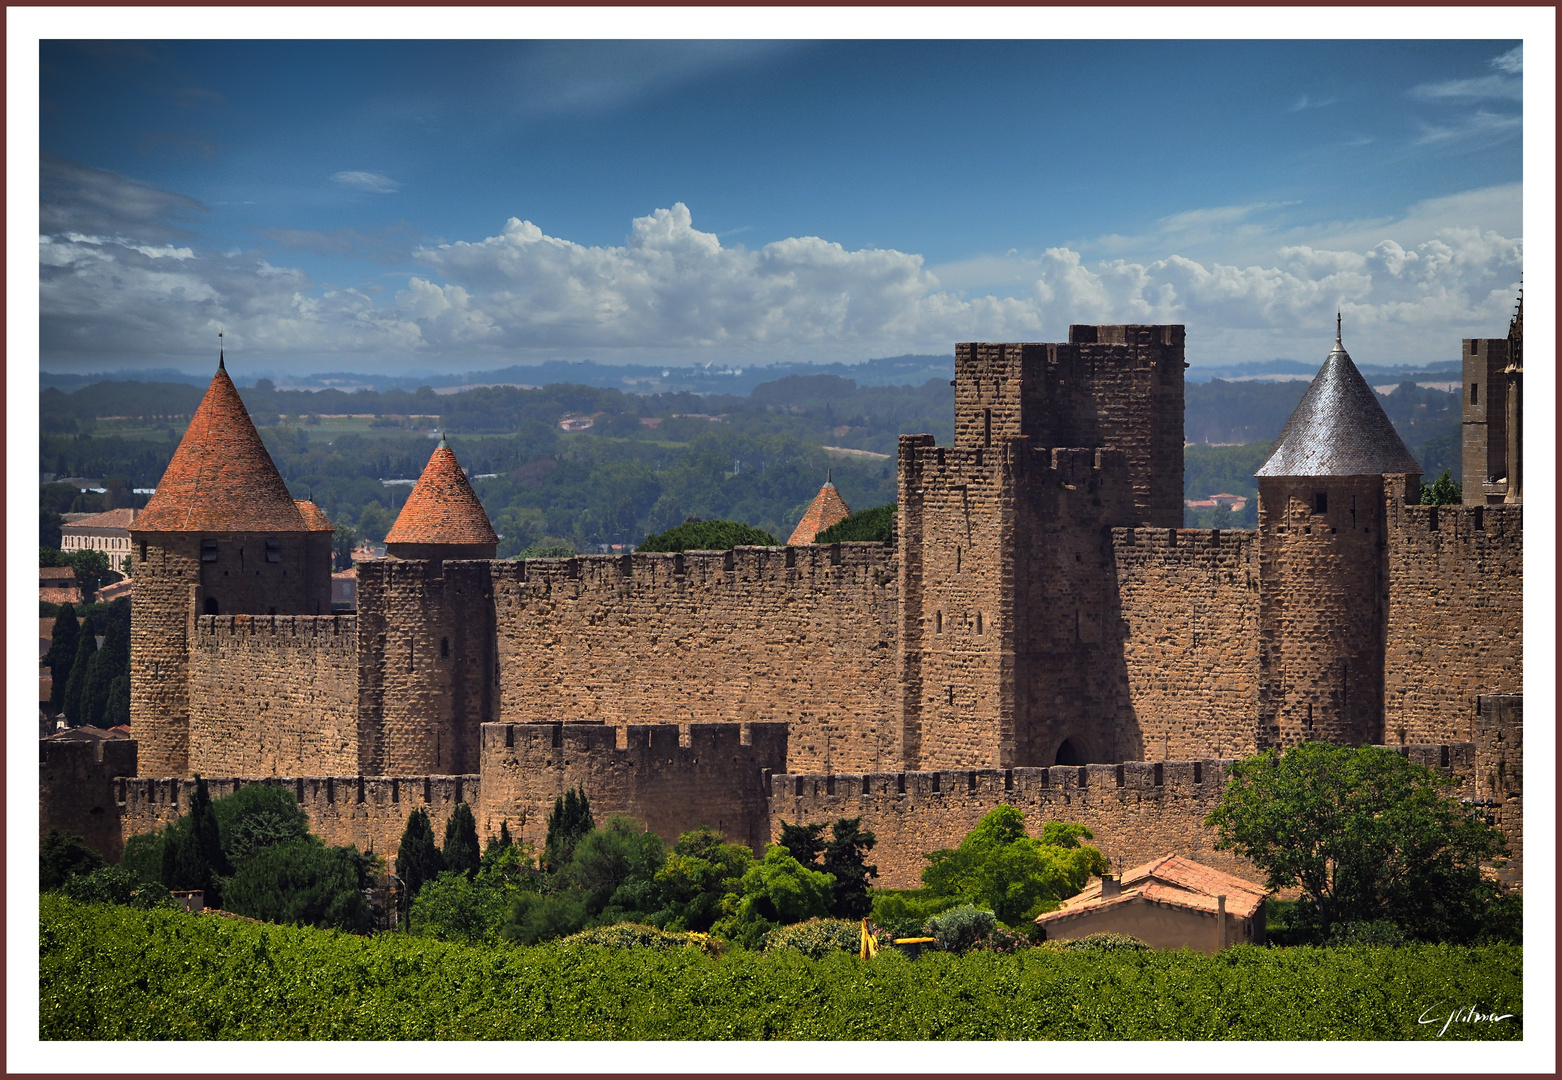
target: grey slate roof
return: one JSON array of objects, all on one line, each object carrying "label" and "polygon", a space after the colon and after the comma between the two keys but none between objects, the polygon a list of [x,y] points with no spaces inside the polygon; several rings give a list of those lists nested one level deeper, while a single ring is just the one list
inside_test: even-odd
[{"label": "grey slate roof", "polygon": [[1336,343],[1287,423],[1256,477],[1377,475],[1421,472],[1421,467],[1411,455],[1337,336]]}]

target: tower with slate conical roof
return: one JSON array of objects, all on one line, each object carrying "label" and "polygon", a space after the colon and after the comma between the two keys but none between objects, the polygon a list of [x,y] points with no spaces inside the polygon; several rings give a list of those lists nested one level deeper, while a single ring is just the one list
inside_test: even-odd
[{"label": "tower with slate conical roof", "polygon": [[1287,746],[1310,740],[1353,745],[1382,741],[1386,593],[1385,498],[1412,498],[1419,487],[1420,469],[1342,344],[1338,326],[1335,344],[1259,471],[1259,628],[1258,746]]},{"label": "tower with slate conical roof", "polygon": [[148,776],[185,776],[192,767],[189,696],[189,647],[203,616],[245,614],[329,614],[331,525],[311,502],[308,519],[287,488],[256,431],[220,356],[216,373],[153,495],[131,528],[136,588],[132,610],[131,725],[139,744],[139,771]]}]

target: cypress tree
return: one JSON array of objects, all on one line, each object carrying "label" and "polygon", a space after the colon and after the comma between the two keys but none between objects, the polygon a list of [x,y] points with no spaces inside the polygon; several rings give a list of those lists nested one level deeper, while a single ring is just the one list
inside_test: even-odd
[{"label": "cypress tree", "polygon": [[801,865],[818,870],[818,858],[826,848],[826,842],[820,837],[824,826],[820,824],[789,824],[783,821],[780,835],[777,842],[791,854]]},{"label": "cypress tree", "polygon": [[62,707],[70,726],[78,726],[86,722],[83,713],[82,702],[91,660],[97,649],[95,638],[96,626],[93,616],[89,615],[81,624],[76,651],[67,681]]},{"label": "cypress tree", "polygon": [[78,644],[79,626],[74,607],[67,602],[59,610],[52,629],[51,644],[45,660],[51,670],[52,684],[50,703],[51,713],[56,715],[62,710],[67,681],[74,661]]},{"label": "cypress tree", "polygon": [[433,878],[444,869],[444,861],[436,845],[433,831],[426,809],[419,808],[412,811],[398,849],[396,861],[396,872],[403,884],[401,902],[404,912],[410,909],[411,901],[424,882]]},{"label": "cypress tree", "polygon": [[178,847],[175,875],[180,882],[179,888],[204,890],[207,907],[219,907],[218,876],[230,872],[222,846],[219,825],[205,780],[197,773],[195,794],[192,800],[189,826],[182,836]]},{"label": "cypress tree", "polygon": [[582,789],[570,789],[562,796],[557,798],[548,819],[548,827],[543,856],[544,867],[551,873],[556,873],[568,864],[580,839],[595,828],[589,802]]},{"label": "cypress tree", "polygon": [[110,685],[104,709],[104,713],[101,723],[104,728],[130,724],[130,678],[128,674],[123,674],[116,677]]},{"label": "cypress tree", "polygon": [[[106,708],[113,682],[122,676],[128,681],[130,654],[127,628],[117,619],[108,619],[106,623],[103,646],[90,659],[82,693],[80,709],[86,723],[106,727]],[[128,701],[125,709],[128,717]]]},{"label": "cypress tree", "polygon": [[475,819],[469,805],[463,801],[457,803],[446,825],[442,855],[447,870],[464,872],[469,879],[474,878],[481,863],[481,854]]}]

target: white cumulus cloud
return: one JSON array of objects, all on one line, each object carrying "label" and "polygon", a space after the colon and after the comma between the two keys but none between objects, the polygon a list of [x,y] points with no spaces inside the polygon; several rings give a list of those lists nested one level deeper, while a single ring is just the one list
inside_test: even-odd
[{"label": "white cumulus cloud", "polygon": [[668,356],[761,362],[768,359],[848,360],[907,352],[947,352],[957,340],[1063,340],[1070,322],[1173,322],[1187,324],[1191,363],[1217,363],[1326,353],[1336,307],[1343,309],[1353,354],[1364,362],[1411,363],[1457,356],[1459,337],[1501,332],[1523,267],[1517,215],[1493,210],[1517,199],[1516,185],[1422,204],[1400,219],[1278,234],[1239,257],[1179,254],[1178,233],[1247,228],[1248,207],[1203,211],[1163,221],[1162,256],[1094,259],[1063,245],[1026,258],[1013,252],[985,260],[1007,273],[1003,296],[954,289],[918,254],[886,249],[853,249],[817,236],[789,237],[755,248],[725,245],[680,203],[634,220],[622,245],[582,245],[515,217],[488,238],[417,248],[423,269],[388,296],[315,283],[303,271],[242,251],[220,254],[103,231],[67,230],[40,236],[40,329],[45,356],[110,344],[128,354],[165,356],[208,349],[219,325],[235,349],[283,362],[358,357],[378,364],[448,362],[469,368],[553,354],[631,360]]}]

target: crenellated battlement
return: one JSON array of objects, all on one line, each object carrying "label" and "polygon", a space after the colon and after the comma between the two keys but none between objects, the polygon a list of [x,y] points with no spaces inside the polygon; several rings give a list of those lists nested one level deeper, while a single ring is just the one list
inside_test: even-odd
[{"label": "crenellated battlement", "polygon": [[[865,579],[882,586],[892,581],[895,557],[893,546],[874,542],[844,543],[790,547],[741,546],[725,551],[691,551],[680,553],[637,552],[624,555],[577,556],[563,559],[497,560],[489,564],[495,587],[521,587],[543,591],[562,586],[589,592],[614,592],[626,588],[678,588],[744,584],[773,583],[795,590],[863,583]],[[883,580],[870,577],[876,571]]]},{"label": "crenellated battlement", "polygon": [[1443,538],[1465,543],[1484,542],[1489,544],[1521,542],[1523,529],[1523,505],[1440,505],[1398,504],[1390,501],[1389,527],[1405,534],[1435,534]]},{"label": "crenellated battlement", "polygon": [[587,793],[599,821],[614,813],[628,814],[672,843],[685,830],[705,823],[741,842],[762,848],[768,837],[765,776],[786,766],[788,724],[775,722],[626,725],[617,727],[592,723],[484,724],[482,730],[483,802],[478,815],[480,832],[497,833],[501,822],[508,822],[512,834],[541,845],[546,837],[546,819],[556,797],[577,786]]},{"label": "crenellated battlement", "polygon": [[252,638],[261,636],[309,639],[321,647],[356,648],[357,616],[349,614],[327,615],[203,615],[196,618],[195,648],[202,649],[221,646],[233,639]]},{"label": "crenellated battlement", "polygon": [[859,796],[939,796],[1030,799],[1045,794],[1125,789],[1142,793],[1169,789],[1192,795],[1213,793],[1216,797],[1223,791],[1232,759],[1206,759],[1195,761],[1139,762],[1025,768],[932,770],[889,773],[774,774],[771,778],[771,799],[808,799]]}]

